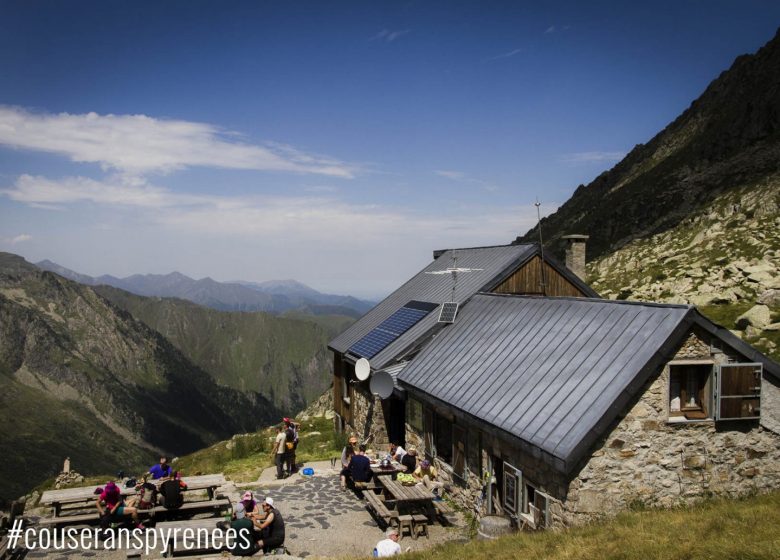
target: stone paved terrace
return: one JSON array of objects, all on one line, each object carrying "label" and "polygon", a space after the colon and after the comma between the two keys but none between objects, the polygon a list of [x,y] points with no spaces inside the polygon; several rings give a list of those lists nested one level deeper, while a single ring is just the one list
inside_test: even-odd
[{"label": "stone paved terrace", "polygon": [[[267,469],[257,482],[245,484],[228,484],[219,491],[235,503],[247,489],[252,490],[258,500],[271,496],[286,521],[286,545],[292,556],[300,558],[338,557],[370,557],[374,545],[385,536],[364,506],[364,501],[350,491],[345,492],[340,489],[337,470],[331,469],[329,461],[309,464],[315,471],[315,477],[305,477],[297,475],[281,481],[275,480],[274,469]],[[445,528],[438,523],[429,526],[430,539],[423,537],[415,540],[406,535],[400,542],[402,550],[422,550],[450,540],[465,540],[467,531],[466,524],[461,513],[448,516],[453,525]],[[127,550],[103,551],[74,551],[46,552],[30,551],[25,558],[31,559],[40,558],[70,560],[87,557],[105,560],[123,560],[129,557]],[[182,556],[186,558],[214,558],[231,557],[214,552],[208,555]],[[161,558],[159,551],[139,558]]]}]

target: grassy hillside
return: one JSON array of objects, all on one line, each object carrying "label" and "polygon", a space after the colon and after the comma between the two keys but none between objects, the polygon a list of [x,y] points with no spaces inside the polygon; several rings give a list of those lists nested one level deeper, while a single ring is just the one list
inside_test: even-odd
[{"label": "grassy hillside", "polygon": [[780,556],[780,493],[776,493],[739,500],[712,500],[693,507],[671,510],[636,511],[623,513],[612,519],[585,527],[559,532],[524,533],[488,542],[454,543],[423,552],[405,555],[405,559],[446,560],[512,560],[526,558],[546,560],[777,560]]},{"label": "grassy hillside", "polygon": [[331,357],[327,349],[327,342],[354,320],[340,316],[314,316],[299,314],[289,317],[279,317],[261,312],[224,312],[200,306],[187,301],[169,298],[142,297],[108,286],[99,286],[94,289],[113,303],[161,334],[194,363],[207,372],[220,384],[243,391],[249,390],[260,392],[277,406],[290,414],[302,409],[329,386],[332,373]]}]

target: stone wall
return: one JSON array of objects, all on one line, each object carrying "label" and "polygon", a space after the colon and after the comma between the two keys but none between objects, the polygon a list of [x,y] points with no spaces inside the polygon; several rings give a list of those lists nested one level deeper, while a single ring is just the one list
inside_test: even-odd
[{"label": "stone wall", "polygon": [[[762,421],[715,422],[711,420],[692,422],[669,422],[669,365],[646,383],[639,399],[603,440],[569,486],[563,502],[567,524],[576,524],[637,504],[655,507],[668,507],[715,495],[735,497],[780,488],[780,434],[777,430],[780,407],[780,391],[777,385],[765,379],[762,385]],[[674,359],[710,359],[715,363],[725,363],[729,358],[721,352],[710,353],[710,347],[704,335],[700,333],[689,336]]]},{"label": "stone wall", "polygon": [[377,448],[386,448],[389,443],[385,419],[385,408],[387,404],[369,391],[367,382],[353,385],[350,407],[352,415],[352,421],[347,430],[357,434],[361,441],[367,441],[371,445]]}]

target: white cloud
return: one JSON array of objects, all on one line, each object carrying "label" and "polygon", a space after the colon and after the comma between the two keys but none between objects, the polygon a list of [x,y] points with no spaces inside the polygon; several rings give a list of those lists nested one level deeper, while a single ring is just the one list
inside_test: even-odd
[{"label": "white cloud", "polygon": [[486,61],[490,61],[513,57],[518,54],[522,53],[525,49],[518,48],[513,50],[493,56],[484,60]]},{"label": "white cloud", "polygon": [[411,31],[410,29],[400,30],[393,30],[383,29],[375,35],[370,39],[372,41],[377,40],[387,42],[392,42]]},{"label": "white cloud", "polygon": [[158,119],[143,115],[120,115],[32,113],[20,108],[0,106],[0,144],[15,148],[61,154],[76,162],[96,163],[106,170],[111,169],[135,175],[153,172],[167,172],[196,166],[316,174],[347,178],[354,177],[355,167],[331,158],[305,153],[286,145],[271,143],[257,145],[238,141],[238,135],[208,124],[188,121]]},{"label": "white cloud", "polygon": [[32,236],[28,234],[20,234],[13,237],[5,238],[0,238],[0,241],[5,244],[13,245],[27,241],[31,240]]},{"label": "white cloud", "polygon": [[588,152],[581,152],[562,155],[560,160],[566,163],[577,164],[596,163],[613,162],[618,161],[626,155],[624,152],[616,151],[592,151]]},{"label": "white cloud", "polygon": [[548,34],[553,33],[556,31],[556,27],[555,25],[551,25],[545,30],[545,34]]},{"label": "white cloud", "polygon": [[465,173],[457,171],[441,170],[437,170],[433,172],[437,175],[454,180],[463,180],[465,177]]}]

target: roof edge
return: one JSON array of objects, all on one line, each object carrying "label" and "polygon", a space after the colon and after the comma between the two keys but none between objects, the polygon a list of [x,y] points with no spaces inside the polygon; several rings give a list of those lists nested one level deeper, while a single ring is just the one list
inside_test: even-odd
[{"label": "roof edge", "polygon": [[501,248],[524,245],[533,245],[533,243],[527,243],[517,244],[509,243],[511,244],[490,245],[486,246],[464,247],[455,248],[437,249],[433,250],[433,259],[435,260],[443,254],[448,251],[470,250],[481,249]]}]

